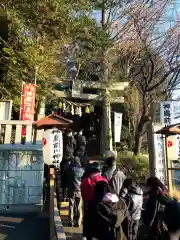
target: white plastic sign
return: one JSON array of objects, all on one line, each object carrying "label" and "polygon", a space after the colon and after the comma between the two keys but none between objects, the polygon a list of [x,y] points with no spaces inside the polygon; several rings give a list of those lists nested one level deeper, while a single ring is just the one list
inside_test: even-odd
[{"label": "white plastic sign", "polygon": [[63,157],[63,138],[62,133],[59,129],[55,128],[53,129],[49,129],[45,131],[44,130],[43,145],[43,157],[45,164],[50,165],[54,165],[55,167],[59,167]]},{"label": "white plastic sign", "polygon": [[122,113],[120,113],[114,112],[114,141],[115,143],[120,142],[121,136],[122,120]]}]

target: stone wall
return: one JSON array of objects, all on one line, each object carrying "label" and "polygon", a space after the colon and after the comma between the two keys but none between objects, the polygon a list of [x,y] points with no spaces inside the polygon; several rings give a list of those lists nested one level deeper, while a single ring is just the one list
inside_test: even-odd
[{"label": "stone wall", "polygon": [[1,150],[0,153],[0,205],[24,204],[42,204],[43,198],[43,189],[44,167],[42,153],[42,151],[30,151],[26,152],[12,151],[5,151]]}]

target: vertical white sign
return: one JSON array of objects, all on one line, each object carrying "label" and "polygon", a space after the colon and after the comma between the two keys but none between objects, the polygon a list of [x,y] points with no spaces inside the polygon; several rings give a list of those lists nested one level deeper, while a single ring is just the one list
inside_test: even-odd
[{"label": "vertical white sign", "polygon": [[[165,156],[164,139],[161,134],[153,134],[154,144],[155,162],[155,171],[156,177],[158,177],[165,185],[167,180],[166,175],[166,169]],[[162,128],[162,126],[156,126],[155,124],[154,128],[154,132],[155,132]]]},{"label": "vertical white sign", "polygon": [[122,120],[122,113],[120,113],[114,112],[114,142],[117,143],[115,142],[120,142],[121,136]]},{"label": "vertical white sign", "polygon": [[[156,119],[158,119],[158,122],[162,123],[162,127],[164,126],[168,126],[174,124],[180,123],[180,103],[176,101],[166,101],[164,102],[158,102],[157,105],[159,105],[160,109],[160,113],[159,114],[159,109],[157,106],[158,112],[156,109],[155,112],[155,122],[157,122]],[[165,183],[166,181],[166,166],[167,164],[165,160],[165,145],[164,140],[161,135],[155,134],[154,134],[153,139],[154,137],[154,141],[155,161],[156,175],[161,181]],[[175,148],[177,152],[177,159],[180,159],[180,135],[176,135],[177,139]],[[155,125],[154,133],[155,131],[159,130],[157,125]]]},{"label": "vertical white sign", "polygon": [[[166,126],[170,126],[168,125],[180,123],[180,103],[176,101],[166,101],[164,102],[160,102],[161,114],[161,122]],[[180,135],[176,135],[177,137],[177,145],[176,150],[177,148],[177,155],[179,159],[180,157]]]},{"label": "vertical white sign", "polygon": [[0,101],[0,120],[9,120],[11,119],[12,105],[12,100],[3,100],[5,101]]}]

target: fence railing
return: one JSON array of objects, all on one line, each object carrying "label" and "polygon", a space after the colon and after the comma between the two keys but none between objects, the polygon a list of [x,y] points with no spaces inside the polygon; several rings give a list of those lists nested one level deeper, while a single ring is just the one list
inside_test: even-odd
[{"label": "fence railing", "polygon": [[34,126],[32,122],[32,121],[12,120],[0,120],[0,144],[36,144],[41,143],[43,134],[43,130],[37,130]]}]

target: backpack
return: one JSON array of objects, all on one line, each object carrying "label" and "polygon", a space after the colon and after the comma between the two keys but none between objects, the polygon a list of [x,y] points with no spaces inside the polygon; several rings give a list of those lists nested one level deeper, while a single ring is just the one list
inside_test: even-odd
[{"label": "backpack", "polygon": [[94,188],[96,183],[100,181],[106,181],[104,182],[108,183],[107,179],[100,175],[100,173],[95,173],[97,174],[92,174],[84,179],[81,184],[81,193],[83,200],[87,201],[85,202],[90,202],[88,201],[92,200],[94,193]]},{"label": "backpack", "polygon": [[[168,203],[172,201],[172,200],[173,199],[168,196],[162,195],[164,194],[158,194],[160,195],[155,195],[153,196],[155,204],[155,209],[148,209],[148,203],[151,201],[152,195],[149,199],[146,204],[146,211],[145,209],[142,213],[142,218],[145,225],[149,227],[150,226],[155,226],[156,229],[156,227],[158,222],[161,215],[164,211],[164,209],[167,205]],[[149,213],[152,212],[153,212],[153,215],[151,219],[149,217]]]},{"label": "backpack", "polygon": [[122,223],[126,217],[127,215],[127,208],[125,203],[123,199],[120,198],[118,202],[114,203],[109,202],[105,202],[103,201],[98,204],[96,209],[96,213],[93,219],[93,223],[96,237],[101,240],[122,240],[120,239],[125,240],[126,238],[123,232],[122,227]]}]

